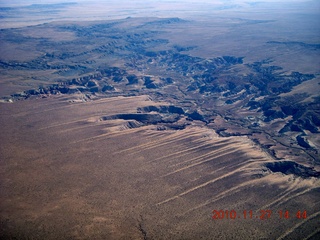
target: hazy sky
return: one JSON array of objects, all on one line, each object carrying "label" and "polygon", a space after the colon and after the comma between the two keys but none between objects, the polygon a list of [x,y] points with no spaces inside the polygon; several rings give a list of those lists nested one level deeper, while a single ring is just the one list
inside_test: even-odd
[{"label": "hazy sky", "polygon": [[146,0],[142,1],[126,0],[0,0],[0,4],[3,5],[13,5],[20,4],[18,5],[39,4],[57,3],[68,2],[85,2],[89,3],[96,2],[116,2],[120,3],[125,2],[130,2],[132,3],[137,2],[141,3],[142,2],[148,3],[149,2],[177,2],[188,3],[192,2],[196,3],[199,2],[204,3],[202,2],[213,3],[217,3],[217,4],[221,3],[225,4],[236,3],[254,3],[259,2],[257,3],[266,2],[286,2],[290,3],[295,2],[308,2],[312,1],[314,2],[319,0],[263,0],[259,1],[255,0]]},{"label": "hazy sky", "polygon": [[320,13],[320,0],[239,0],[0,0],[0,7],[16,7],[27,6],[33,4],[76,3],[78,4],[62,6],[62,5],[47,7],[33,8],[0,9],[0,18],[1,16],[0,28],[16,27],[26,25],[30,25],[59,20],[106,20],[130,17],[178,17],[191,19],[222,14],[227,10],[229,14],[235,12],[261,12],[270,13],[274,11],[276,17],[282,9],[293,10],[300,13],[304,8],[309,12]]}]

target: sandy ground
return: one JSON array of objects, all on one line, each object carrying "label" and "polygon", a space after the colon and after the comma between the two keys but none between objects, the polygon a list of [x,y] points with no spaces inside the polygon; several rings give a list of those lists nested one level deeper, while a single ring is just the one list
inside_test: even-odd
[{"label": "sandy ground", "polygon": [[[214,131],[195,121],[185,129],[177,131],[170,130],[158,131],[156,126],[143,126],[132,129],[125,120],[114,120],[102,121],[101,117],[121,113],[136,112],[137,107],[160,104],[151,101],[147,96],[107,98],[87,102],[75,101],[80,100],[80,96],[60,96],[30,100],[8,104],[0,103],[1,114],[0,123],[2,127],[0,138],[1,214],[2,237],[24,239],[28,237],[34,239],[304,239],[315,239],[319,236],[320,182],[316,178],[303,179],[271,172],[263,164],[274,160],[245,137],[235,137],[223,138],[217,136]],[[223,219],[212,219],[214,210],[235,211],[237,216],[233,219],[226,213]],[[306,211],[308,218],[297,218],[296,213]],[[289,211],[289,218],[284,217],[279,211]],[[273,211],[268,217],[267,210]]]}]

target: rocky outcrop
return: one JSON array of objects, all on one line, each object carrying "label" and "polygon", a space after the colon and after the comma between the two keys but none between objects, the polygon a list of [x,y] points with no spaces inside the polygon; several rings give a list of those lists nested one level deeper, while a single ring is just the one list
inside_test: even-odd
[{"label": "rocky outcrop", "polygon": [[[138,24],[126,24],[133,19],[126,19],[109,22],[100,22],[84,25],[74,23],[55,25],[56,30],[68,32],[75,36],[74,41],[53,41],[43,38],[31,38],[39,54],[35,59],[28,61],[0,61],[0,68],[5,71],[10,70],[26,71],[26,76],[32,76],[26,81],[33,80],[44,82],[49,79],[55,84],[41,86],[8,96],[5,100],[10,102],[35,96],[40,97],[52,94],[64,94],[81,93],[92,96],[127,96],[145,94],[158,101],[170,102],[171,106],[149,106],[138,109],[138,115],[120,115],[116,117],[146,124],[153,122],[169,128],[170,123],[173,127],[180,128],[177,122],[182,118],[192,121],[197,120],[207,123],[217,115],[222,116],[228,124],[254,131],[266,132],[276,142],[279,138],[290,137],[290,142],[301,151],[313,151],[317,144],[311,134],[318,134],[320,125],[319,105],[320,98],[312,97],[307,94],[282,94],[290,92],[295,86],[315,78],[315,75],[296,72],[286,72],[280,67],[273,65],[271,60],[264,60],[257,62],[244,62],[244,57],[225,55],[209,58],[202,58],[188,52],[197,46],[176,45],[163,38],[166,34],[160,34],[162,26],[173,24],[184,24],[184,20],[177,18],[158,19],[150,18]],[[16,30],[2,30],[4,41],[31,41]],[[268,42],[268,44],[284,44],[289,47],[296,46],[319,50],[318,44],[308,44],[301,42]],[[241,131],[237,132],[221,131],[220,135],[229,136],[239,135]],[[239,111],[255,116],[255,120],[249,120],[243,115],[239,115]],[[276,131],[267,129],[270,125],[277,126]],[[288,145],[289,141],[285,140],[283,144]],[[230,116],[231,120],[226,119]]]},{"label": "rocky outcrop", "polygon": [[151,114],[137,113],[134,113],[130,114],[120,114],[108,116],[101,117],[100,121],[101,120],[103,121],[115,119],[131,120],[135,120],[142,123],[147,124],[156,124],[162,121],[162,118],[160,114]]},{"label": "rocky outcrop", "polygon": [[305,134],[301,134],[297,136],[296,139],[298,144],[302,147],[307,149],[311,148],[311,147],[305,137]]},{"label": "rocky outcrop", "polygon": [[204,116],[200,114],[197,110],[194,111],[190,113],[187,113],[188,119],[192,121],[193,120],[197,120],[206,122]]},{"label": "rocky outcrop", "polygon": [[313,177],[320,178],[320,172],[315,171],[313,168],[307,167],[304,166],[292,161],[276,161],[278,162],[267,163],[265,166],[268,168],[273,172],[279,172],[287,175],[291,174],[297,177],[305,178],[309,178]]},{"label": "rocky outcrop", "polygon": [[110,91],[114,91],[116,89],[111,85],[104,85],[102,88],[102,92]]},{"label": "rocky outcrop", "polygon": [[179,114],[183,114],[185,113],[183,109],[181,107],[177,107],[172,105],[167,106],[166,105],[162,106],[148,106],[136,109],[140,112],[153,112],[166,113]]}]

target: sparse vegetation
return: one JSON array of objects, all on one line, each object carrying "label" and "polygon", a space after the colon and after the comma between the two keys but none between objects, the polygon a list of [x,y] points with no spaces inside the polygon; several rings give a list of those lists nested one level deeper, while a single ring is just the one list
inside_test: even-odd
[{"label": "sparse vegetation", "polygon": [[[319,157],[319,90],[319,73],[316,59],[307,60],[309,56],[318,56],[319,44],[303,36],[309,29],[293,32],[298,40],[284,41],[281,31],[271,36],[269,29],[280,29],[281,25],[267,15],[250,15],[261,19],[236,18],[224,10],[226,14],[199,21],[175,17],[161,18],[127,18],[107,21],[75,22],[58,22],[21,28],[0,29],[0,42],[10,50],[0,50],[0,103],[2,132],[0,136],[1,191],[0,238],[11,239],[248,239],[306,238],[316,236],[318,227],[320,166]],[[257,218],[247,219],[242,218],[213,220],[211,214],[214,209],[219,210],[251,211],[258,216],[260,210],[272,210],[273,216],[263,222]],[[275,213],[280,210],[293,212],[306,211],[311,218],[304,219],[279,219]],[[44,5],[32,5],[31,10],[42,9]],[[53,10],[65,5],[51,5]]]}]

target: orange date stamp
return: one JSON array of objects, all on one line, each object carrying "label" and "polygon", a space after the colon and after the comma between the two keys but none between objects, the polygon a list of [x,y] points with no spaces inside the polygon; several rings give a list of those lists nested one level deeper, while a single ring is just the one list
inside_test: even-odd
[{"label": "orange date stamp", "polygon": [[212,219],[216,220],[223,219],[229,219],[233,220],[238,219],[256,219],[265,220],[273,218],[282,219],[290,219],[294,218],[299,219],[306,219],[307,217],[307,211],[305,210],[292,211],[284,210],[272,211],[268,209],[264,210],[262,210],[258,213],[251,210],[235,211],[237,210],[213,210],[212,213]]}]

